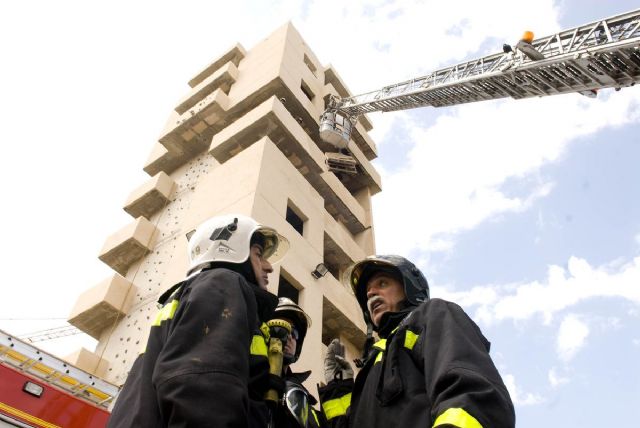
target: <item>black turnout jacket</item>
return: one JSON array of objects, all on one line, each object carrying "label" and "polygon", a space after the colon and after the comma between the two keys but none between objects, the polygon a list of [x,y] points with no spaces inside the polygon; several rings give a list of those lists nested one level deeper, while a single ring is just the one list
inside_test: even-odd
[{"label": "black turnout jacket", "polygon": [[262,322],[269,319],[277,303],[276,297],[247,282],[239,273],[223,268],[213,268],[186,280],[168,297],[151,328],[145,352],[138,357],[117,400],[108,424],[110,428],[131,427],[266,427],[270,416],[263,398],[268,385],[269,366],[267,356],[268,329]]},{"label": "black turnout jacket", "polygon": [[[285,381],[285,396],[281,401],[278,407],[275,425],[275,428],[328,428],[329,426],[323,414],[314,408],[317,403],[317,401],[302,384],[310,376],[311,371],[298,373],[294,373],[288,368],[283,377]],[[294,388],[297,388],[302,390],[306,396],[308,407],[305,411],[299,411],[303,416],[301,421],[296,420],[292,415],[292,411],[288,409],[288,406],[296,406],[296,403],[287,403],[286,393]]]},{"label": "black turnout jacket", "polygon": [[432,299],[396,318],[390,332],[375,344],[356,380],[335,380],[319,390],[323,411],[333,428],[353,427],[447,427],[470,428],[511,428],[515,426],[515,413],[509,394],[489,354],[490,345],[477,326],[458,305],[439,299]]}]

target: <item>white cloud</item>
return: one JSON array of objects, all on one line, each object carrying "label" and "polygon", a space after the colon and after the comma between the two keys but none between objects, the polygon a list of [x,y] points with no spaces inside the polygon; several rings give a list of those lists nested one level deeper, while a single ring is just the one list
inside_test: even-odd
[{"label": "white cloud", "polygon": [[[433,126],[425,127],[420,123],[412,122],[411,135],[413,146],[409,151],[407,167],[397,172],[387,172],[382,176],[384,191],[373,199],[377,230],[377,244],[380,251],[407,254],[414,250],[437,251],[431,244],[438,239],[454,240],[455,236],[503,213],[523,211],[529,209],[535,201],[548,195],[554,184],[544,181],[537,175],[541,167],[560,158],[565,154],[570,143],[580,141],[580,137],[608,128],[640,120],[640,109],[633,109],[640,100],[640,89],[632,88],[624,91],[604,93],[598,100],[588,100],[576,95],[514,101],[483,102],[450,109],[436,120]],[[501,188],[509,180],[519,180],[533,178],[533,189],[521,195],[509,196]],[[412,225],[412,233],[396,234],[399,206],[403,207],[402,213],[403,221]],[[411,188],[411,197],[406,196]]]},{"label": "white cloud", "polygon": [[634,346],[640,347],[640,339],[632,339],[632,342]]},{"label": "white cloud", "polygon": [[570,378],[559,375],[556,368],[554,367],[553,367],[549,370],[548,375],[548,379],[551,386],[555,388],[559,386],[570,382]]},{"label": "white cloud", "polygon": [[[493,53],[500,48],[503,41],[514,42],[520,37],[524,28],[535,27],[540,35],[560,29],[557,23],[558,12],[551,0],[537,2],[535,10],[529,10],[525,13],[514,13],[512,4],[505,0],[490,0],[481,4],[469,0],[453,3],[435,3],[416,0],[353,2],[342,2],[338,0],[317,1],[307,2],[305,18],[296,18],[305,39],[322,60],[333,63],[355,93],[368,92],[389,84],[416,77],[442,67],[451,65],[470,55],[479,51],[483,54]],[[329,22],[336,31],[326,31]],[[487,46],[487,39],[497,40]]]},{"label": "white cloud", "polygon": [[517,320],[526,320],[537,314],[541,315],[546,324],[550,323],[556,313],[588,299],[598,297],[620,297],[640,305],[640,256],[614,270],[610,270],[610,266],[592,267],[586,260],[571,256],[566,267],[554,265],[549,267],[547,279],[543,282],[536,281],[528,283],[475,287],[469,291],[455,293],[447,292],[441,294],[446,298],[452,298],[457,301],[464,302],[465,307],[480,305],[473,317],[479,321],[487,324],[500,320],[510,319]]},{"label": "white cloud", "polygon": [[623,327],[622,326],[622,320],[618,317],[612,316],[614,317],[607,317],[602,324],[602,327],[607,331],[614,330],[618,330]]},{"label": "white cloud", "polygon": [[507,374],[503,376],[504,383],[508,390],[514,405],[519,406],[527,406],[539,404],[544,402],[544,398],[537,394],[529,393],[525,393],[521,392],[516,384],[514,375],[510,374]]},{"label": "white cloud", "polygon": [[566,362],[570,361],[585,344],[590,331],[588,325],[575,315],[569,313],[563,320],[560,326],[556,343],[556,348],[560,359]]}]

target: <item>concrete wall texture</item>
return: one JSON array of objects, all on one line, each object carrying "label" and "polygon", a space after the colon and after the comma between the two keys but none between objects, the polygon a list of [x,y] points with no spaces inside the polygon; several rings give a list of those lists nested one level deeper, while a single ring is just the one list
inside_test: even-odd
[{"label": "concrete wall texture", "polygon": [[[324,152],[331,149],[319,139],[319,118],[330,95],[349,96],[349,92],[332,66],[323,67],[293,26],[287,23],[249,51],[238,45],[231,48],[189,81],[190,91],[171,113],[166,125],[144,168],[151,178],[131,192],[123,207],[133,218],[131,224],[108,237],[98,257],[114,270],[114,274],[82,294],[69,317],[69,322],[100,341],[95,352],[78,352],[71,357],[73,362],[113,383],[122,384],[137,355],[144,349],[150,325],[158,309],[155,301],[161,293],[184,278],[187,266],[186,234],[207,218],[218,214],[239,213],[254,217],[257,221],[275,228],[289,239],[292,247],[270,276],[269,290],[276,294],[293,294],[312,319],[301,358],[293,367],[294,371],[314,370],[307,384],[312,392],[323,377],[322,364],[326,346],[333,337],[341,337],[350,359],[357,357],[365,339],[365,326],[354,296],[340,277],[351,263],[375,252],[370,197],[380,191],[380,177],[369,161],[376,157],[376,147],[367,133],[372,127],[366,117],[359,118],[348,148],[358,162],[359,173],[355,176],[338,176],[326,167]],[[329,273],[317,280],[310,274],[321,261],[329,268]],[[302,221],[302,234],[287,219],[287,211]]]}]

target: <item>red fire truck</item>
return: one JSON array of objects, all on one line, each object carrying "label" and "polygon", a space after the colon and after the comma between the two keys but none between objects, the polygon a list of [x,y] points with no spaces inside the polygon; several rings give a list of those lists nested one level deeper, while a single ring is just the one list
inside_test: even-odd
[{"label": "red fire truck", "polygon": [[74,428],[96,428],[105,426],[109,416],[108,408],[118,394],[118,387],[94,376],[66,362],[0,330],[0,428],[13,427]]}]

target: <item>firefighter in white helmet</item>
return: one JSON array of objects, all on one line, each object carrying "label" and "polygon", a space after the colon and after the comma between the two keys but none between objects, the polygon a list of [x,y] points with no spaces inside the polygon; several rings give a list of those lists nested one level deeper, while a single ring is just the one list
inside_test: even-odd
[{"label": "firefighter in white helmet", "polygon": [[266,390],[271,387],[266,340],[268,329],[264,323],[272,318],[278,298],[267,291],[268,277],[274,263],[282,257],[288,248],[288,242],[273,229],[259,224],[250,217],[234,214],[214,217],[200,225],[188,240],[189,267],[186,279],[165,292],[158,301],[162,306],[153,323],[145,351],[135,362],[113,410],[108,427],[166,427],[171,426],[216,427],[266,427],[271,417],[263,398]]}]

